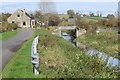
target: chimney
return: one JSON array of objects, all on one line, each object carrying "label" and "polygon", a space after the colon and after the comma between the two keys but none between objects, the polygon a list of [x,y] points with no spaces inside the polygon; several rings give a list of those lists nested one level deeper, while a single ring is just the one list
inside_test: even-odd
[{"label": "chimney", "polygon": [[23,9],[23,12],[26,13],[25,9]]}]

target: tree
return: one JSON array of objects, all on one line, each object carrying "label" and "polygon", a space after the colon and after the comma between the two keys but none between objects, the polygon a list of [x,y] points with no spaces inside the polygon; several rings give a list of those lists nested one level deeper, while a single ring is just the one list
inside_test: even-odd
[{"label": "tree", "polygon": [[116,18],[115,17],[113,14],[109,14],[108,13],[107,18],[112,19]]},{"label": "tree", "polygon": [[89,13],[91,17],[94,17],[95,16],[94,13],[91,12]]},{"label": "tree", "polygon": [[42,27],[43,25],[44,21],[45,23],[44,16],[41,11],[36,11],[34,15],[34,17],[37,23],[41,25]]},{"label": "tree", "polygon": [[100,11],[97,11],[97,17],[100,17]]},{"label": "tree", "polygon": [[41,0],[40,5],[40,12],[41,10],[43,14],[49,13],[53,13],[56,14],[57,13],[55,4],[51,1],[53,0]]},{"label": "tree", "polygon": [[102,17],[102,13],[100,13],[100,17]]},{"label": "tree", "polygon": [[48,25],[51,26],[58,26],[58,25],[60,22],[60,18],[56,15],[51,15],[49,18],[49,20]]},{"label": "tree", "polygon": [[2,13],[2,21],[7,21],[7,18],[11,16],[11,14],[9,13]]},{"label": "tree", "polygon": [[41,0],[40,4],[39,8],[40,6],[40,11],[42,12],[42,16],[44,16],[43,21],[46,27],[48,27],[49,18],[51,15],[52,14],[57,14],[56,7],[54,3],[53,4],[52,0]]},{"label": "tree", "polygon": [[74,10],[68,10],[67,13],[69,16],[69,18],[74,18],[75,13]]}]

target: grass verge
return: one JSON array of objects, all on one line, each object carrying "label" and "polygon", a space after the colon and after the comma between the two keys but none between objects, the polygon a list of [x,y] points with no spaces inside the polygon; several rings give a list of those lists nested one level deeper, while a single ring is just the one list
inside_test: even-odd
[{"label": "grass verge", "polygon": [[23,44],[22,46],[16,54],[10,61],[6,66],[3,71],[2,76],[2,78],[34,78],[35,77],[32,71],[31,56],[31,48],[32,42],[35,36],[36,32],[35,32],[32,38]]},{"label": "grass verge", "polygon": [[103,53],[105,53],[110,56],[112,56],[118,58],[118,52],[119,54],[118,45],[118,34],[114,32],[101,32],[97,34],[97,33],[86,34],[79,37],[74,41],[76,41],[84,44],[89,47],[93,48]]},{"label": "grass verge", "polygon": [[0,41],[6,40],[10,38],[15,36],[18,32],[17,30],[13,30],[15,31],[4,32],[0,34]]}]

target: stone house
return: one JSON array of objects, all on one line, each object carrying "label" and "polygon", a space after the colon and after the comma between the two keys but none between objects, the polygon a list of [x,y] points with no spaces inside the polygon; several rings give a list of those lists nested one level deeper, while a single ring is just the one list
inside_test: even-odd
[{"label": "stone house", "polygon": [[8,17],[7,21],[10,23],[15,23],[19,26],[17,27],[32,27],[32,29],[35,25],[35,19],[34,21],[33,17],[30,16],[25,10],[26,9],[22,10],[18,10],[20,9],[16,10],[10,17]]}]

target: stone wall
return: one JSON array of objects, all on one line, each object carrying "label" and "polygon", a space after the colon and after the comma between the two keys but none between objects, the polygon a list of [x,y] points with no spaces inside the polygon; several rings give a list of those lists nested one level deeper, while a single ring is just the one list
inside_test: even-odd
[{"label": "stone wall", "polygon": [[79,29],[81,30],[76,30],[76,37],[77,37],[86,33],[86,30],[84,29]]}]

